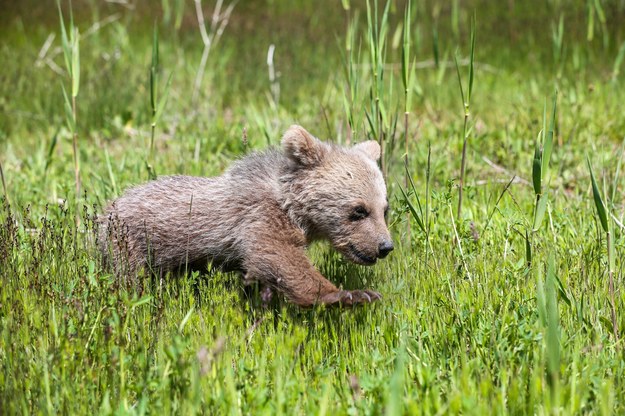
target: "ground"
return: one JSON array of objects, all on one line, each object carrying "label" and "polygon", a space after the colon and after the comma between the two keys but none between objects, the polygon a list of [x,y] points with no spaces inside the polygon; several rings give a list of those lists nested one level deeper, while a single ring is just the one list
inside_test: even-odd
[{"label": "ground", "polygon": [[[621,2],[517,2],[455,1],[443,6],[421,2],[412,5],[408,51],[414,77],[409,76],[408,143],[404,142],[405,108],[402,65],[404,2],[394,2],[389,9],[387,29],[376,32],[387,44],[378,56],[373,5],[369,24],[365,5],[333,2],[242,2],[236,5],[219,41],[212,44],[203,76],[196,82],[203,46],[193,2],[170,0],[155,8],[140,0],[131,4],[74,2],[74,22],[81,33],[75,129],[72,123],[72,84],[64,60],[58,12],[52,3],[24,2],[8,5],[0,20],[0,157],[4,202],[0,220],[0,413],[161,413],[320,413],[353,414],[624,413],[625,365],[622,359],[625,297],[623,291],[623,180],[620,174],[625,128],[623,74],[625,8]],[[320,272],[345,289],[371,287],[384,295],[382,302],[356,309],[301,309],[279,300],[264,308],[258,287],[244,288],[237,275],[215,273],[160,280],[143,276],[121,281],[101,266],[94,241],[94,215],[127,187],[161,174],[218,175],[245,152],[278,144],[282,131],[295,122],[339,144],[382,137],[391,211],[388,217],[396,248],[387,259],[370,268],[348,264],[325,245],[314,245],[309,252]],[[536,228],[533,163],[536,144],[548,141],[555,91],[557,103],[551,159],[540,175],[546,213]],[[608,258],[606,238],[591,187],[587,155],[605,204],[613,255]],[[458,78],[468,105],[466,167],[462,211],[457,215],[465,113]],[[153,73],[157,117],[153,118],[150,81],[154,21],[158,30],[159,62]],[[76,196],[72,129],[76,132],[81,184]],[[474,73],[469,102],[471,25],[475,17]],[[213,2],[203,2],[209,35]],[[609,286],[610,267],[615,281],[613,319]],[[69,29],[69,7],[63,2],[64,20]],[[404,155],[414,187],[406,180]],[[269,66],[267,52],[272,44],[276,46]],[[382,22],[384,4],[380,1],[377,19]],[[66,111],[62,85],[69,97]]]}]

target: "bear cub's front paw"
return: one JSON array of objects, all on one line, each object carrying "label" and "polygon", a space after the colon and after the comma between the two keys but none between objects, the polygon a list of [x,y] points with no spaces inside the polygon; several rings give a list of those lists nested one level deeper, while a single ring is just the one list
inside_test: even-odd
[{"label": "bear cub's front paw", "polygon": [[321,298],[320,303],[328,305],[334,305],[338,304],[344,306],[352,306],[360,304],[371,303],[381,299],[382,297],[379,293],[371,290],[341,290],[336,292],[333,292]]}]

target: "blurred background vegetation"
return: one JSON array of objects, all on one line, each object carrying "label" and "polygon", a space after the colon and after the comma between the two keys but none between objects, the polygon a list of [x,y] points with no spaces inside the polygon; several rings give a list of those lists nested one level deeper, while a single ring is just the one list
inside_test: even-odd
[{"label": "blurred background vegetation", "polygon": [[[467,44],[471,16],[475,13],[478,27],[476,60],[490,69],[546,77],[560,70],[585,79],[610,77],[614,59],[625,36],[625,1],[621,0],[473,1],[416,1],[413,10],[414,55],[425,69],[433,67],[427,61],[450,59],[457,48]],[[204,103],[196,110],[206,115],[216,111],[228,111],[237,116],[242,104],[270,90],[266,61],[269,45],[275,44],[275,61],[281,88],[280,105],[293,114],[318,110],[301,107],[302,102],[322,100],[327,84],[340,76],[348,22],[359,21],[362,29],[366,24],[364,1],[340,2],[335,0],[301,1],[260,0],[238,2],[218,46],[211,53],[202,95]],[[73,0],[75,22],[83,35],[81,55],[84,92],[81,98],[81,124],[91,130],[107,126],[116,116],[141,122],[145,114],[147,78],[141,68],[149,68],[152,26],[157,23],[160,36],[162,67],[165,72],[174,72],[174,105],[189,111],[190,100],[183,96],[192,82],[202,53],[202,45],[193,1],[173,0],[154,1],[142,0],[99,1]],[[3,63],[20,71],[2,71],[2,114],[0,118],[3,136],[22,127],[53,124],[59,117],[60,87],[56,88],[62,78],[37,57],[49,35],[58,33],[58,14],[55,1],[1,1],[0,38]],[[392,1],[390,11],[391,31],[395,30],[403,17],[404,1]],[[400,63],[401,45],[393,31],[394,41],[388,55],[389,62]],[[209,20],[215,3],[203,1],[204,14]],[[45,57],[53,56],[60,39],[57,35]],[[556,40],[559,23],[563,25],[562,42]],[[68,2],[62,2],[63,9],[68,17]],[[436,53],[433,43],[433,33],[437,38]],[[44,94],[54,87],[57,94]]]}]

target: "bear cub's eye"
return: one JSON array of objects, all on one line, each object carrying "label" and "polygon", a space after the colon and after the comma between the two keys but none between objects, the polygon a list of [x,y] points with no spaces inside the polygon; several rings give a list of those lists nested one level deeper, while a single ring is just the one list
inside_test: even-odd
[{"label": "bear cub's eye", "polygon": [[358,221],[364,219],[369,216],[369,212],[368,211],[364,206],[360,205],[355,207],[350,215],[350,220],[353,221]]}]

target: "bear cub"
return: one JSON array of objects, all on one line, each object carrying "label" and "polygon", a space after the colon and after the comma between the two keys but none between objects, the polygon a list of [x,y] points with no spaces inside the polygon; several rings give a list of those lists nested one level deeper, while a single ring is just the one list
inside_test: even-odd
[{"label": "bear cub", "polygon": [[317,271],[306,256],[305,247],[313,240],[326,239],[347,259],[360,265],[373,265],[377,259],[386,257],[394,247],[385,220],[388,209],[386,186],[377,163],[380,157],[380,147],[376,141],[366,141],[348,148],[319,141],[302,127],[293,124],[283,135],[281,150],[274,149],[252,154],[236,162],[222,176],[210,178],[183,176],[169,176],[132,188],[110,204],[101,218],[99,242],[105,260],[117,274],[136,272],[141,268],[160,273],[192,267],[218,267],[226,271],[240,271],[246,282],[258,281],[266,288],[280,292],[291,302],[306,307],[321,304],[353,305],[372,302],[381,298],[380,294],[371,290],[340,290]]}]

